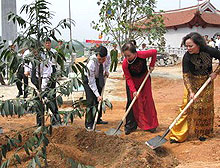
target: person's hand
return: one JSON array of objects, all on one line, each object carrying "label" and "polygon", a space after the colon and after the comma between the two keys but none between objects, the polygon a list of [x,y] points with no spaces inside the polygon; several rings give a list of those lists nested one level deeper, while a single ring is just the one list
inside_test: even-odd
[{"label": "person's hand", "polygon": [[217,77],[217,73],[215,72],[214,72],[210,74],[211,79],[213,80]]},{"label": "person's hand", "polygon": [[24,74],[27,78],[30,74],[30,72],[24,72]]},{"label": "person's hand", "polygon": [[108,78],[109,76],[109,72],[105,72],[105,75],[104,76]]},{"label": "person's hand", "polygon": [[195,101],[194,97],[196,95],[192,92],[190,92],[190,99],[194,99]]},{"label": "person's hand", "polygon": [[137,94],[137,91],[133,93],[133,97],[136,97],[137,96],[138,98]]},{"label": "person's hand", "polygon": [[154,67],[149,67],[150,74],[151,72],[152,74],[152,72],[154,69]]},{"label": "person's hand", "polygon": [[103,97],[102,99],[102,96],[100,96],[97,98],[98,102],[102,101]]}]

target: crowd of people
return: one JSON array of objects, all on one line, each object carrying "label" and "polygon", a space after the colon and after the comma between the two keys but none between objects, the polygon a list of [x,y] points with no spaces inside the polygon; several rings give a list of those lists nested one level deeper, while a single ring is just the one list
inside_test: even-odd
[{"label": "crowd of people", "polygon": [[[204,37],[197,33],[194,32],[187,35],[183,38],[183,43],[187,50],[183,58],[182,65],[183,76],[184,86],[185,84],[184,98],[182,110],[190,100],[193,99],[195,94],[206,80],[211,77],[212,81],[195,101],[187,111],[179,120],[171,130],[170,139],[170,143],[176,143],[183,142],[190,139],[197,138],[202,141],[206,140],[206,138],[211,137],[213,133],[214,113],[214,102],[213,98],[214,92],[213,85],[213,81],[220,73],[220,63],[214,71],[211,63],[213,58],[220,60],[220,52],[217,47],[210,47]],[[137,91],[142,83],[148,71],[152,72],[154,69],[157,52],[155,49],[145,50],[146,46],[145,44],[142,45],[143,51],[137,51],[136,41],[133,40],[124,44],[122,48],[122,53],[124,57],[122,67],[126,83],[127,103],[126,110],[131,103],[132,99],[136,96],[138,97],[132,108],[126,117],[126,121],[124,129],[127,136],[139,127],[142,130],[154,133],[159,124],[156,109],[153,98],[151,88],[151,79],[149,76],[139,96],[137,95]],[[89,72],[88,77],[88,86],[90,87],[90,91],[86,91],[88,98],[92,91],[94,101],[97,101],[96,104],[103,99],[100,95],[101,91],[99,81],[99,73],[100,65],[105,64],[106,69],[102,73],[107,76],[110,74],[108,68],[111,62],[107,61],[108,56],[106,47],[101,46],[101,47],[88,65]],[[92,123],[93,125],[94,117],[86,127],[87,129],[91,129]],[[151,58],[149,65],[147,65],[146,58]],[[99,51],[105,50],[104,54]]]},{"label": "crowd of people", "polygon": [[[218,50],[220,47],[220,37],[219,35],[214,45],[212,40],[208,42],[208,37],[203,37],[197,33],[193,32],[185,36],[182,43],[187,49],[182,61],[183,80],[185,87],[183,109],[189,100],[194,99],[194,95],[206,80],[211,77],[212,81],[206,88],[199,97],[181,118],[171,130],[170,141],[172,143],[182,142],[188,139],[198,138],[202,141],[213,134],[214,111],[214,102],[213,98],[214,92],[213,85],[213,81],[220,73],[220,63],[214,71],[211,63],[213,58],[220,60],[220,51]],[[156,49],[151,49],[147,50],[145,42],[142,45],[142,49],[138,50],[135,39],[123,44],[121,51],[124,58],[122,64],[122,69],[124,74],[126,86],[127,102],[126,108],[127,110],[132,100],[137,96],[137,98],[126,118],[125,128],[124,126],[125,134],[127,135],[135,131],[138,127],[142,130],[151,132],[152,133],[156,132],[159,122],[157,117],[157,113],[153,98],[151,84],[151,77],[148,78],[139,95],[137,95],[137,92],[148,72],[152,72],[155,66],[157,51]],[[87,110],[85,117],[85,127],[88,131],[92,131],[95,118],[93,110],[94,105],[97,108],[99,102],[103,100],[101,93],[105,83],[104,77],[108,78],[111,72],[117,71],[118,58],[119,56],[116,43],[112,45],[113,49],[109,53],[106,47],[99,45],[94,48],[94,55],[91,55],[86,65],[88,69],[82,80],[86,95],[87,105],[90,110]],[[30,75],[32,83],[38,88],[39,86],[39,79],[37,71],[35,66],[30,64],[27,66],[21,65],[18,69],[17,75],[18,79],[17,85],[19,98],[22,94],[26,98],[28,95],[27,89],[28,81],[28,75]],[[46,66],[42,66],[42,76],[41,88],[44,90],[48,88],[56,88],[56,80],[52,80],[52,76],[56,73],[57,65],[56,60],[52,59],[48,61]],[[58,108],[54,99],[55,108],[50,108],[53,114],[52,120],[52,124],[62,123],[58,112]],[[51,48],[51,41],[48,37],[44,42],[45,50],[55,53],[57,51]],[[98,117],[97,124],[108,124],[108,122],[102,120],[102,113],[101,109],[98,113]],[[28,50],[24,50],[19,54],[23,56],[29,52],[34,52],[34,48],[32,51]],[[41,126],[41,119],[39,115],[37,115],[37,124]],[[22,89],[22,79],[24,82],[24,89]],[[46,55],[42,55],[42,59],[46,57]],[[146,59],[151,58],[149,63]],[[58,51],[61,47],[57,47]],[[56,97],[55,93],[52,97]]]}]

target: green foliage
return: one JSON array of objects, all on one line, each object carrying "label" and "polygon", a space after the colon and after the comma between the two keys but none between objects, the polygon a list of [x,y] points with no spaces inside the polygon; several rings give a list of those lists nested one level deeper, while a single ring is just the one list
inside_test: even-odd
[{"label": "green foliage", "polygon": [[[118,43],[120,48],[122,47],[123,43],[128,41],[132,39],[144,41],[142,40],[148,39],[151,43],[161,38],[165,32],[162,16],[158,14],[155,14],[154,10],[156,1],[154,0],[99,0],[97,4],[101,7],[99,15],[101,17],[97,23],[93,21],[92,23],[95,30],[100,31],[108,35],[112,36],[114,41]],[[149,21],[144,21],[145,18]]]},{"label": "green foliage", "polygon": [[[36,0],[28,5],[23,5],[19,13],[25,13],[28,19],[24,19],[17,15],[12,13],[8,14],[8,20],[18,24],[22,29],[22,35],[20,35],[13,41],[13,45],[20,47],[18,51],[6,46],[6,42],[4,40],[0,45],[0,49],[3,49],[0,58],[2,61],[0,64],[0,69],[4,74],[6,65],[9,70],[9,78],[11,85],[17,81],[16,72],[18,71],[18,67],[28,62],[29,63],[36,67],[37,72],[37,76],[41,78],[42,75],[40,70],[41,66],[46,64],[53,57],[61,68],[52,78],[54,80],[61,76],[68,77],[68,71],[65,69],[64,64],[66,60],[65,56],[67,47],[70,53],[73,53],[74,49],[70,43],[61,50],[55,53],[48,51],[46,51],[44,46],[45,38],[49,37],[56,41],[55,33],[61,34],[58,27],[64,28],[70,28],[70,24],[74,24],[74,20],[64,19],[59,22],[56,27],[52,27],[50,20],[54,16],[47,6],[51,5],[45,0]],[[7,142],[1,146],[0,159],[1,168],[10,167],[8,166],[13,164],[16,168],[16,165],[21,163],[22,161],[18,153],[20,150],[24,150],[26,154],[32,158],[28,166],[29,167],[43,167],[41,160],[46,164],[43,166],[47,166],[47,154],[46,150],[49,143],[48,136],[52,134],[52,125],[45,126],[44,122],[45,122],[44,116],[49,107],[56,108],[52,101],[56,99],[59,106],[63,104],[62,96],[68,96],[82,84],[81,78],[86,70],[85,65],[81,63],[74,63],[72,67],[75,73],[75,77],[63,83],[57,82],[58,86],[54,89],[49,88],[44,90],[41,89],[41,85],[39,81],[39,88],[32,87],[28,86],[28,91],[30,98],[25,100],[21,99],[0,100],[0,115],[7,117],[15,115],[21,116],[30,111],[40,113],[43,119],[42,126],[35,130],[33,134],[29,139],[24,141],[24,137],[19,133],[15,139],[15,137],[11,138],[7,136]],[[72,123],[74,118],[77,114],[81,118],[84,112],[80,105],[80,101],[75,101],[73,105],[74,109],[72,112],[67,115],[66,122],[71,121]],[[16,147],[16,151],[11,158],[7,158],[7,153]],[[31,51],[23,57],[19,56],[22,52],[23,49]],[[41,56],[45,54],[45,58]]]}]

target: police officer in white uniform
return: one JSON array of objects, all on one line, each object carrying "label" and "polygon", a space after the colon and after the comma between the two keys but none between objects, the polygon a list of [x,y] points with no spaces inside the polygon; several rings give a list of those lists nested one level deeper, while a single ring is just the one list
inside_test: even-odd
[{"label": "police officer in white uniform", "polygon": [[[106,47],[102,46],[99,46],[95,51],[96,54],[90,57],[87,65],[88,71],[88,73],[86,73],[84,78],[83,81],[84,88],[85,90],[87,103],[90,110],[86,112],[85,122],[85,126],[87,130],[91,130],[93,125],[95,116],[93,116],[92,109],[93,105],[97,107],[99,101],[102,101],[101,92],[104,85],[104,76],[108,76],[109,74],[109,69],[111,62],[110,56],[108,54],[107,56],[107,51]],[[102,111],[100,111],[99,114],[97,124],[108,124],[108,122],[104,121],[101,119],[102,115]]]}]

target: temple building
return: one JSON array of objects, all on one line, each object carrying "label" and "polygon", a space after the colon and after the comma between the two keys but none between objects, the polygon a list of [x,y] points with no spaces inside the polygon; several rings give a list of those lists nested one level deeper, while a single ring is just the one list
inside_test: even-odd
[{"label": "temple building", "polygon": [[215,8],[211,3],[209,0],[205,1],[205,2],[198,5],[180,9],[167,11],[166,11],[160,14],[164,17],[164,23],[167,30],[167,33],[165,34],[166,46],[175,47],[180,47],[181,45],[182,38],[187,34],[191,32],[197,32],[204,36],[204,35],[208,35],[209,38],[213,37],[216,33],[220,33],[220,11]]}]

